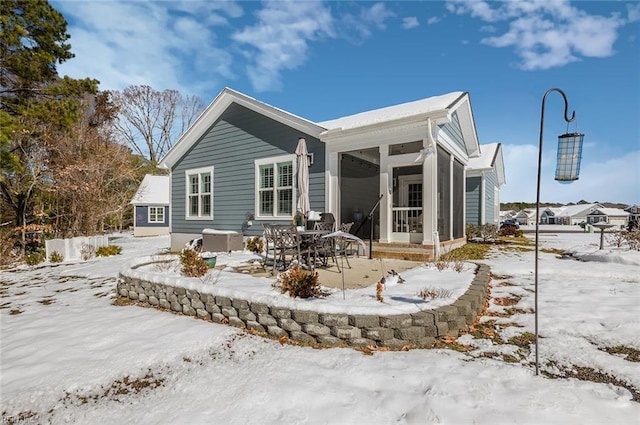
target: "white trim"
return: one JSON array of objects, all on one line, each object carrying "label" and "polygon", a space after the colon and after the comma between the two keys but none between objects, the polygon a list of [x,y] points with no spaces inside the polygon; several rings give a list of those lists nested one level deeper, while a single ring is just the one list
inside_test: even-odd
[{"label": "white trim", "polygon": [[[147,208],[147,223],[150,224],[166,224],[167,221],[165,215],[166,217],[165,210],[165,206],[161,205],[148,205]],[[162,212],[162,221],[158,221],[157,219],[152,221],[151,218],[151,210],[152,208],[161,210]],[[155,213],[156,217],[158,216],[157,212]]]},{"label": "white trim", "polygon": [[[208,167],[203,167],[185,170],[185,220],[212,220],[214,216],[214,166],[210,166]],[[210,199],[210,214],[204,216],[201,212],[201,207],[202,203],[198,201],[198,215],[194,216],[190,215],[189,200],[189,188],[190,184],[189,177],[191,175],[197,174],[199,175],[209,173],[211,177],[210,186],[211,184]],[[200,180],[199,182],[199,188],[200,186]]]},{"label": "white trim", "polygon": [[[279,156],[263,158],[254,160],[254,202],[255,220],[292,220],[295,212],[295,206],[297,202],[297,158],[295,154],[288,154]],[[280,215],[261,215],[260,212],[260,199],[259,195],[260,175],[259,170],[260,166],[270,164],[275,166],[277,163],[291,162],[292,166],[292,211],[290,215],[278,216]],[[274,214],[277,207],[277,195],[274,193]],[[277,175],[274,174],[274,191],[276,191],[277,183]]]}]

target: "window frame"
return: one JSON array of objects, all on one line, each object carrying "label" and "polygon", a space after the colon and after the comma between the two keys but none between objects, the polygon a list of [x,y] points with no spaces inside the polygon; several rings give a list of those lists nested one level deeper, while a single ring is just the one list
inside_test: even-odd
[{"label": "window frame", "polygon": [[[292,220],[296,212],[297,196],[297,158],[295,154],[288,154],[279,156],[256,159],[254,162],[254,175],[255,179],[254,186],[254,196],[255,202],[254,204],[255,218],[259,220]],[[272,165],[274,170],[273,177],[273,186],[271,189],[273,196],[273,213],[270,215],[261,214],[260,201],[260,192],[268,190],[260,188],[260,168],[266,165]],[[277,213],[279,206],[278,190],[282,190],[283,188],[288,189],[290,188],[292,192],[292,197],[291,214],[279,215]],[[278,174],[278,164],[290,162],[292,167],[292,186],[278,186],[279,175]]]},{"label": "window frame", "polygon": [[[148,211],[147,219],[147,223],[152,224],[164,224],[166,223],[165,216],[165,207],[163,206],[148,206],[147,213]],[[161,211],[162,219],[161,221],[157,219],[158,215],[157,210]],[[152,209],[156,210],[155,217],[157,218],[154,220],[152,220]]]},{"label": "window frame", "polygon": [[[214,166],[207,167],[204,167],[185,170],[185,220],[211,220],[214,216],[214,204],[213,200],[214,190]],[[198,196],[198,215],[191,215],[190,199],[194,196]],[[198,175],[198,193],[194,194],[191,193],[190,176],[194,175]],[[202,185],[201,176],[209,173],[209,192],[201,192]],[[204,196],[208,196],[209,200],[210,210],[208,214],[203,214],[202,209],[203,202],[201,201]]]}]

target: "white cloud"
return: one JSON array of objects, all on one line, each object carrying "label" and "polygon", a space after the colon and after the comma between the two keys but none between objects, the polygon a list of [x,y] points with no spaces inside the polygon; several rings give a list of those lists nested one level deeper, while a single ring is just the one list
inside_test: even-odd
[{"label": "white cloud", "polygon": [[438,16],[433,16],[428,19],[427,22],[428,25],[432,25],[437,23],[441,21],[441,18],[437,17]]},{"label": "white cloud", "polygon": [[377,3],[368,8],[365,7],[361,8],[358,14],[353,14],[349,13],[342,15],[339,20],[341,29],[340,36],[355,44],[359,44],[372,35],[372,29],[375,28],[383,31],[386,27],[385,21],[395,16],[393,12],[387,9],[384,3]]},{"label": "white cloud", "polygon": [[[68,30],[71,35],[72,51],[76,54],[75,58],[59,67],[59,72],[77,78],[92,77],[101,81],[100,89],[121,89],[132,84],[147,84],[159,90],[170,88],[191,94],[203,82],[194,84],[193,73],[197,75],[199,81],[215,80],[221,75],[230,78],[231,55],[216,46],[215,25],[226,25],[227,21],[224,15],[237,16],[243,12],[232,3],[185,2],[181,3],[115,1],[111,2],[60,2],[54,5],[63,13],[69,22]],[[187,62],[195,65],[195,69],[191,68],[186,72],[183,64]],[[180,17],[175,17],[178,10]]]},{"label": "white cloud", "polygon": [[508,30],[500,35],[483,38],[482,43],[495,47],[512,47],[521,60],[519,67],[528,70],[546,69],[562,66],[586,57],[608,57],[615,53],[613,46],[618,36],[619,29],[630,22],[640,19],[640,7],[628,6],[628,17],[624,18],[615,13],[608,16],[591,15],[584,11],[570,5],[568,0],[542,1],[520,1],[500,3],[489,3],[484,1],[466,0],[449,0],[446,7],[450,12],[461,15],[468,14],[489,23],[506,21],[510,24]]},{"label": "white cloud", "polygon": [[419,22],[417,18],[418,17],[413,16],[411,17],[407,17],[403,18],[402,24],[403,28],[407,29],[411,29],[419,26]]},{"label": "white cloud", "polygon": [[[640,161],[640,151],[632,151],[620,157],[601,161],[597,158],[590,158],[586,150],[582,161],[579,180],[571,184],[561,184],[554,180],[556,160],[554,148],[543,150],[543,162],[541,182],[541,202],[556,202],[563,203],[576,202],[583,199],[588,201],[634,203],[640,203],[640,188],[637,183],[640,179],[640,173],[638,165]],[[505,144],[503,148],[505,166],[506,184],[501,190],[501,202],[535,202],[536,194],[538,147],[533,145],[513,145]]]},{"label": "white cloud", "polygon": [[247,73],[256,91],[276,90],[281,87],[281,71],[298,68],[306,61],[309,42],[327,37],[335,37],[333,18],[329,10],[322,3],[314,2],[294,2],[275,1],[266,3],[264,8],[255,13],[258,19],[256,24],[245,28],[232,36],[236,42],[253,47],[252,51],[247,52],[252,59],[247,68]]}]

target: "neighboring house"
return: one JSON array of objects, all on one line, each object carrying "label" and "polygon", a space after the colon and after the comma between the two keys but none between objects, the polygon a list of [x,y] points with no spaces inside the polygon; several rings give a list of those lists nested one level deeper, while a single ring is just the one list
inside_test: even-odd
[{"label": "neighboring house", "polygon": [[499,225],[500,219],[500,189],[505,183],[504,161],[503,159],[501,143],[493,143],[479,146],[481,153],[479,157],[469,159],[466,174],[466,223],[475,225],[490,224]]},{"label": "neighboring house", "polygon": [[619,226],[625,227],[629,224],[630,213],[621,209],[615,208],[595,208],[593,211],[586,215],[586,222],[590,224],[600,223],[601,222]]},{"label": "neighboring house", "polygon": [[514,217],[514,218],[518,224],[523,225],[530,226],[535,225],[536,221],[536,212],[535,208],[524,209],[519,211]]},{"label": "neighboring house", "polygon": [[636,205],[630,205],[623,210],[627,212],[630,214],[629,219],[631,221],[636,223],[640,223],[640,206]]},{"label": "neighboring house", "polygon": [[593,211],[597,208],[601,208],[604,206],[596,202],[589,204],[579,204],[566,206],[562,207],[561,211],[555,214],[555,224],[570,225],[576,225],[587,222],[587,214]]},{"label": "neighboring house", "polygon": [[556,217],[563,212],[563,207],[547,207],[541,212],[540,219],[540,224],[562,224],[560,223],[556,223]]},{"label": "neighboring house", "polygon": [[517,213],[517,211],[513,210],[510,210],[506,211],[500,211],[499,215],[500,219],[500,222],[504,222],[506,220],[513,220],[515,217]]},{"label": "neighboring house", "polygon": [[134,236],[152,236],[169,234],[169,186],[170,180],[169,176],[150,175],[146,175],[139,187],[131,202],[134,207]]},{"label": "neighboring house", "polygon": [[360,219],[376,205],[380,196],[380,203],[373,216],[374,239],[384,243],[419,243],[426,250],[445,245],[452,248],[465,243],[465,171],[470,159],[480,155],[475,125],[468,92],[456,92],[366,112],[329,121],[315,123],[225,87],[160,162],[160,166],[170,170],[171,200],[171,249],[178,249],[208,228],[241,232],[247,236],[262,235],[262,223],[291,223],[298,198],[296,146],[300,137],[305,139],[312,161],[308,169],[310,211],[332,213],[338,222],[357,222],[353,228],[361,237],[368,237],[370,222],[360,226]]}]

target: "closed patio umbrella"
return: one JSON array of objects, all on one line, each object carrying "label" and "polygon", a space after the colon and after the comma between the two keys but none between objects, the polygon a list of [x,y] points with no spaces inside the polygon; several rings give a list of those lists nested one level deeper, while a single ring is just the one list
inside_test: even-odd
[{"label": "closed patio umbrella", "polygon": [[299,138],[298,144],[295,152],[298,158],[297,181],[299,194],[297,204],[297,211],[298,211],[306,215],[310,211],[309,190],[309,174],[308,154],[305,138]]}]

